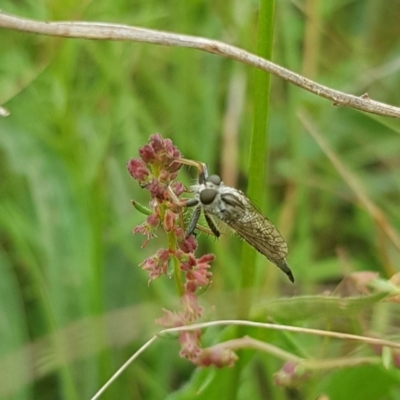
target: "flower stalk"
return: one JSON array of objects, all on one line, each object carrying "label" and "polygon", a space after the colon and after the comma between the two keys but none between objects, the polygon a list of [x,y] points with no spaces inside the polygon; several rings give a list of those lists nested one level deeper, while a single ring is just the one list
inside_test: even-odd
[{"label": "flower stalk", "polygon": [[[176,180],[181,166],[182,155],[170,139],[163,139],[158,133],[149,137],[149,142],[138,150],[140,158],[133,158],[127,163],[127,168],[132,177],[139,183],[140,187],[149,191],[151,199],[148,208],[133,201],[133,205],[146,216],[146,221],[134,228],[133,233],[147,236],[142,248],[146,246],[150,240],[154,238],[156,229],[162,228],[166,234],[167,247],[158,249],[155,254],[145,259],[140,265],[149,274],[149,282],[164,275],[173,276],[182,308],[178,311],[163,310],[164,315],[155,322],[167,328],[183,326],[195,323],[204,315],[204,308],[200,305],[198,296],[211,284],[211,277],[210,264],[216,257],[212,254],[206,254],[196,257],[197,242],[194,235],[186,236],[183,221],[181,206],[175,201],[187,190],[182,183]],[[218,367],[232,366],[237,357],[233,352],[214,351],[213,347],[201,348],[201,329],[192,331],[182,331],[179,335],[179,341],[181,345],[180,355],[192,361],[195,365],[204,366],[214,365]]]}]

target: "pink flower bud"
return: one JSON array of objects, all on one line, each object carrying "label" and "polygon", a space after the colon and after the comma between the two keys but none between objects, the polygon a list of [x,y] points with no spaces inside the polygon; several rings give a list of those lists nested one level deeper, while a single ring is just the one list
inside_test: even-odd
[{"label": "pink flower bud", "polygon": [[180,333],[179,337],[179,341],[182,347],[180,353],[181,356],[192,360],[196,358],[201,352],[200,345],[200,341],[201,331],[198,330],[194,331],[185,331]]},{"label": "pink flower bud", "polygon": [[146,184],[146,189],[149,190],[152,198],[158,198],[156,199],[164,200],[168,198],[168,194],[167,187],[165,184],[160,183],[158,179],[153,179],[147,186]]},{"label": "pink flower bud", "polygon": [[277,385],[287,387],[296,387],[302,384],[309,374],[308,372],[303,372],[298,370],[299,364],[293,361],[287,361],[283,366],[278,372],[274,374],[274,383]]},{"label": "pink flower bud", "polygon": [[178,198],[185,190],[185,186],[180,182],[173,182],[171,185],[171,187],[173,191],[176,195]]},{"label": "pink flower bud", "polygon": [[177,216],[173,211],[168,209],[165,213],[163,225],[166,232],[170,232],[174,227],[176,222]]},{"label": "pink flower bud", "polygon": [[186,321],[188,322],[192,322],[196,320],[201,317],[204,311],[203,307],[200,306],[198,302],[198,297],[192,292],[187,292],[182,296],[181,300],[181,304],[185,314]]},{"label": "pink flower bud", "polygon": [[179,314],[181,313],[172,312],[166,309],[163,309],[163,315],[162,317],[155,320],[155,322],[165,328],[169,328],[183,326],[184,324],[184,319],[182,315]]},{"label": "pink flower bud", "polygon": [[213,346],[202,351],[200,356],[195,360],[195,364],[199,366],[208,366],[213,365],[217,367],[217,368],[221,368],[226,366],[233,367],[238,358],[236,354],[230,349],[219,346]]},{"label": "pink flower bud", "polygon": [[141,182],[147,179],[150,174],[149,170],[148,169],[144,163],[140,160],[132,158],[127,164],[127,168],[132,177],[140,182]]},{"label": "pink flower bud", "polygon": [[[192,253],[196,250],[197,246],[197,241],[193,235],[192,235],[187,238],[186,238],[182,241],[180,241],[179,246],[179,247],[183,252],[188,253]],[[180,236],[178,235],[177,235],[178,237]]]},{"label": "pink flower bud", "polygon": [[153,148],[149,145],[144,145],[138,150],[139,154],[144,163],[149,164],[151,164],[155,162],[156,160],[156,154]]},{"label": "pink flower bud", "polygon": [[161,135],[157,133],[150,136],[149,140],[149,144],[156,153],[161,151],[164,147],[164,141]]}]

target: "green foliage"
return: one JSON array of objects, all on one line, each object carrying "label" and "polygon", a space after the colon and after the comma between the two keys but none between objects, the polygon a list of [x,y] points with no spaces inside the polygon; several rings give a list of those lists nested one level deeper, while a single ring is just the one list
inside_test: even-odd
[{"label": "green foliage", "polygon": [[[172,139],[186,157],[208,163],[211,172],[221,172],[238,151],[233,184],[244,191],[250,186],[249,196],[279,228],[289,245],[288,261],[297,280],[294,287],[278,269],[248,247],[242,254],[237,236],[224,235],[218,242],[202,234],[198,236],[203,252],[212,251],[218,256],[213,265],[213,285],[202,296],[208,319],[234,319],[248,296],[251,319],[281,322],[295,326],[363,334],[397,340],[399,322],[397,303],[383,303],[387,287],[364,294],[365,285],[342,285],[331,295],[343,277],[357,271],[376,271],[384,281],[400,269],[400,250],[387,234],[389,227],[396,237],[400,231],[399,122],[342,108],[273,77],[269,101],[266,77],[253,79],[254,70],[217,56],[186,49],[146,44],[72,40],[1,30],[0,34],[0,101],[12,114],[0,121],[0,399],[88,399],[159,328],[154,322],[164,308],[175,309],[178,303],[172,281],[161,279],[148,284],[148,277],[137,265],[166,242],[161,230],[158,239],[141,249],[144,238],[132,234],[132,229],[146,218],[129,201],[146,206],[149,198],[128,175],[125,164],[155,131]],[[254,349],[239,350],[240,370],[197,369],[180,357],[176,339],[162,339],[140,356],[101,398],[152,399],[227,398],[232,391],[237,399],[313,399],[325,393],[330,399],[367,399],[398,400],[399,372],[395,362],[381,363],[376,349],[362,344],[297,334],[244,328],[240,332],[305,359],[375,357],[372,365],[312,371],[293,388],[275,386],[273,377],[286,361]],[[275,20],[265,19],[273,28],[272,60],[332,88],[399,105],[397,60],[399,49],[399,2],[306,1],[302,4],[286,0],[275,3]],[[258,2],[141,1],[3,1],[0,10],[29,18],[45,20],[84,20],[122,23],[214,38],[257,52]],[[243,77],[247,86],[239,102],[236,140],[223,122],[228,112],[228,95]],[[299,113],[306,114],[346,171],[342,174],[299,121]],[[206,346],[237,338],[237,328],[210,328],[203,334]],[[243,276],[256,256],[256,277],[250,276],[252,295],[243,290]],[[266,122],[265,103],[269,105],[268,127],[251,134],[254,125]],[[379,218],[368,208],[361,194],[380,211]],[[195,173],[184,167],[183,178],[189,184]],[[349,182],[350,175],[358,181],[356,190]]]}]

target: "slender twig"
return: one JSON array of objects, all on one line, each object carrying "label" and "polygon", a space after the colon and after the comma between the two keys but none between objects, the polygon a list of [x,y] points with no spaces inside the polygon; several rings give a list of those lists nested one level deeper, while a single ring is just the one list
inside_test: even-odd
[{"label": "slender twig", "polygon": [[0,12],[0,27],[21,31],[52,36],[59,36],[69,38],[104,40],[144,42],[162,45],[192,48],[215,54],[244,63],[271,73],[291,83],[317,95],[332,101],[336,105],[348,106],[363,111],[379,115],[400,118],[400,108],[372,100],[367,95],[357,96],[344,93],[324,86],[260,57],[234,46],[229,45],[219,41],[198,37],[118,24],[91,22],[74,22],[70,21],[58,22],[44,22],[27,19]]},{"label": "slender twig", "polygon": [[244,320],[218,320],[179,327],[166,329],[159,332],[158,336],[184,331],[202,329],[215,326],[242,325],[250,327],[299,333],[304,334],[309,334],[317,336],[330,337],[345,340],[351,340],[368,344],[372,344],[380,346],[386,346],[392,348],[396,348],[400,349],[400,343],[381,339],[345,333],[328,331],[316,329],[299,327],[279,324],[257,322]]}]

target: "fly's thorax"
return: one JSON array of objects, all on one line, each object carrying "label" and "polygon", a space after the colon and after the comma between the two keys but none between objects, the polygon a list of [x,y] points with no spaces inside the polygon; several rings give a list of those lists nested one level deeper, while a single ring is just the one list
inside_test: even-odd
[{"label": "fly's thorax", "polygon": [[222,186],[219,194],[221,203],[223,206],[219,215],[218,216],[221,220],[229,224],[233,221],[240,220],[246,215],[247,205],[247,199],[245,195],[240,191],[236,189],[226,186]]}]

